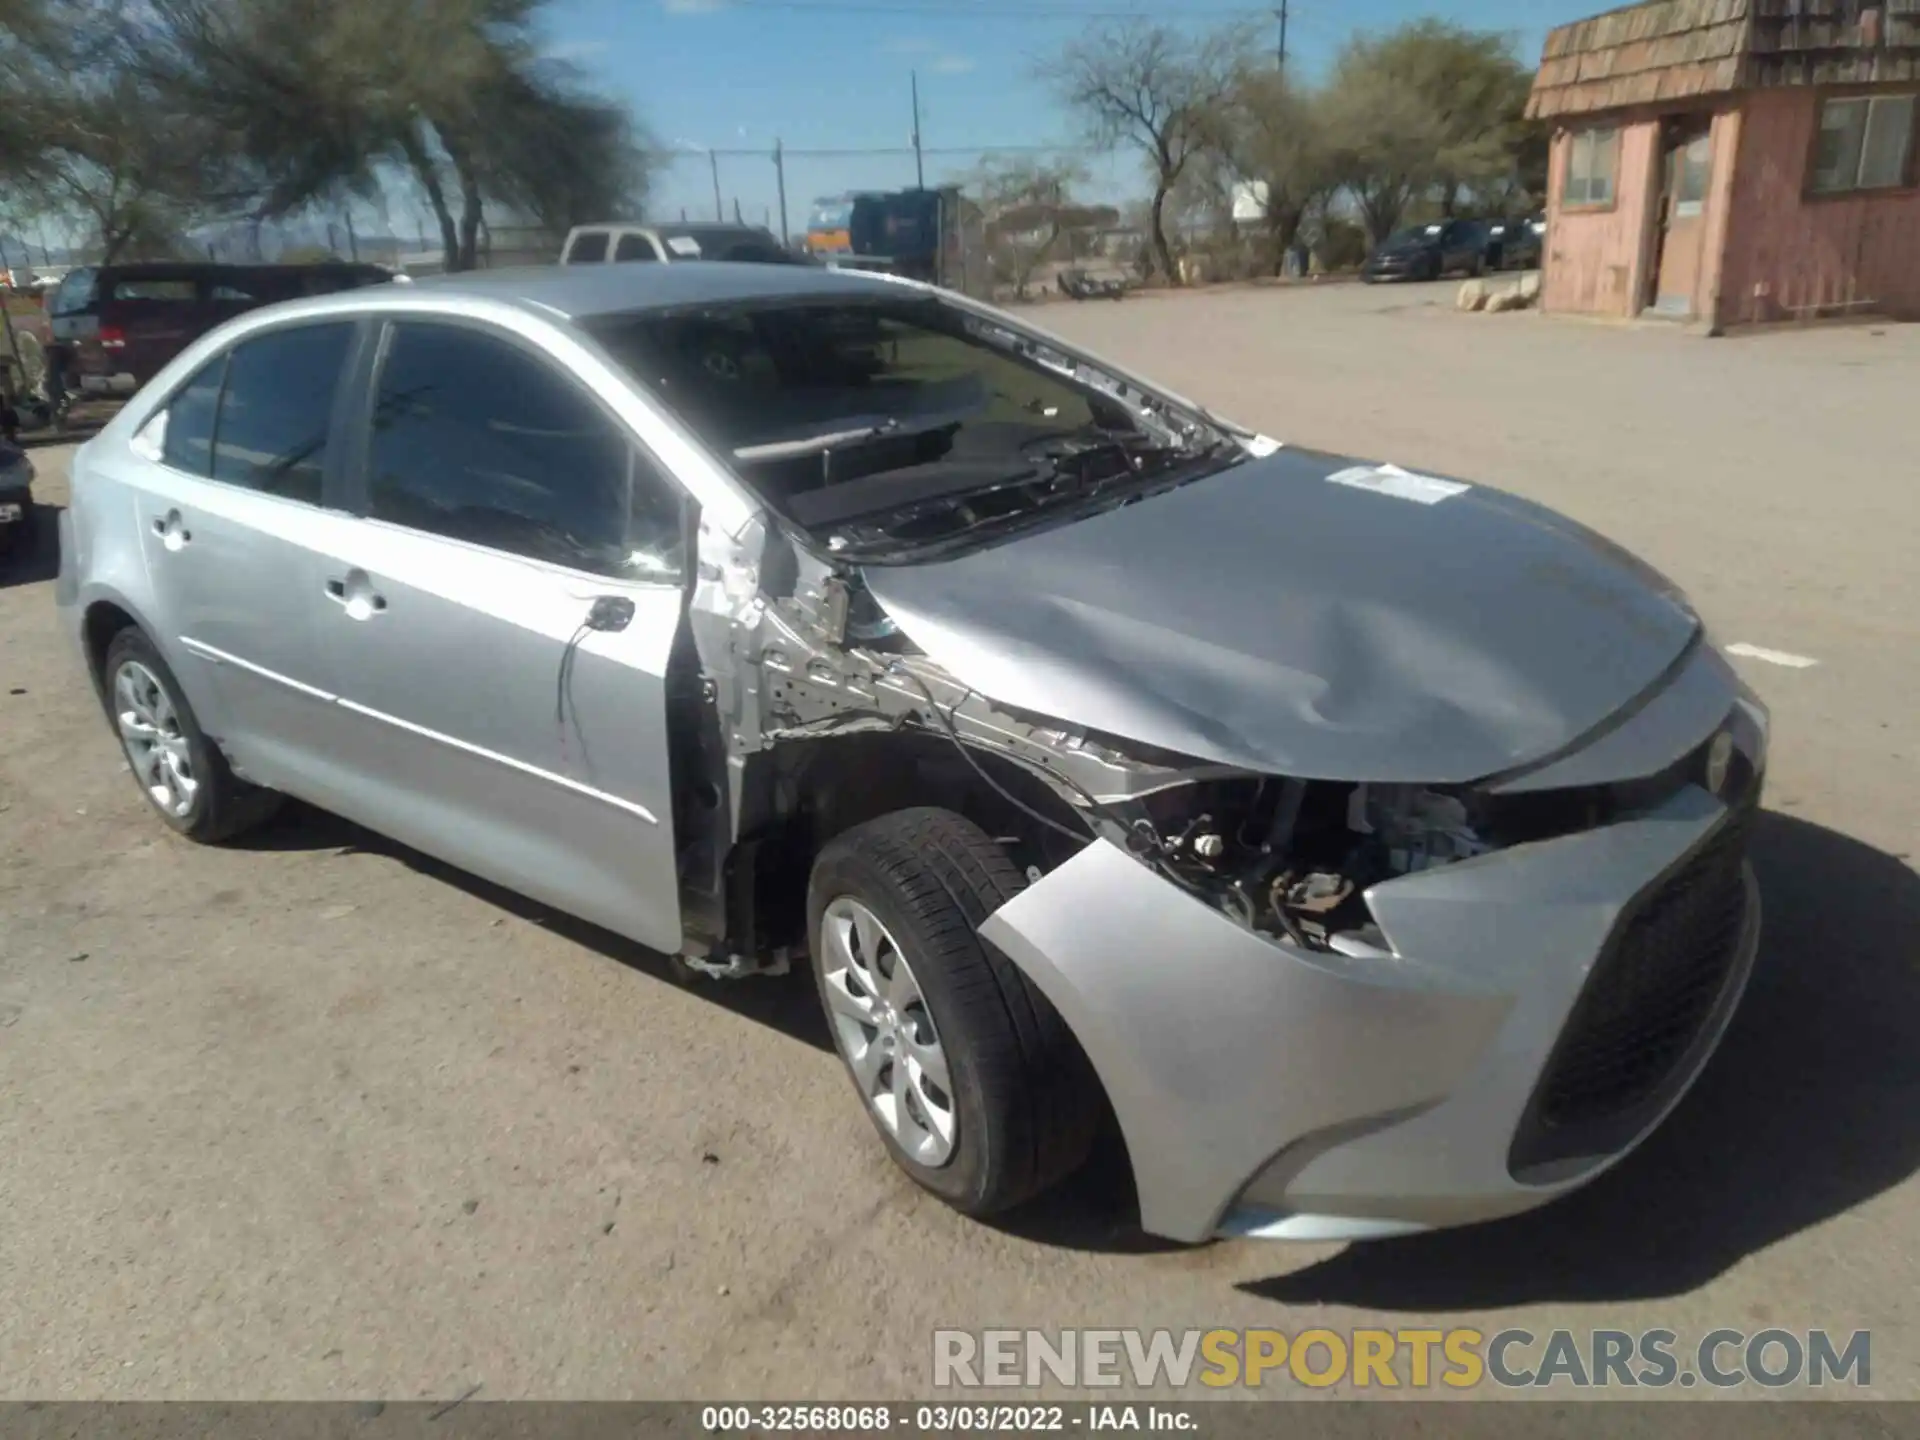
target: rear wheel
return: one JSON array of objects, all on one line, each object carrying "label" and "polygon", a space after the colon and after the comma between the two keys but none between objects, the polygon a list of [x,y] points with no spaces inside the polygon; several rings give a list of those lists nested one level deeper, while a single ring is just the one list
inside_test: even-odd
[{"label": "rear wheel", "polygon": [[1060,1015],[1014,964],[980,939],[977,926],[1023,888],[1023,877],[1002,848],[970,821],[951,811],[927,808],[896,812],[849,831],[825,846],[815,865],[808,900],[814,976],[839,1051],[871,1120],[895,1161],[915,1181],[968,1215],[987,1216],[1025,1201],[1078,1169],[1091,1148],[1101,1114],[1098,1085]]},{"label": "rear wheel", "polygon": [[170,827],[197,842],[214,843],[228,839],[261,822],[277,809],[280,796],[239,781],[216,746],[204,735],[171,670],[146,635],[132,627],[121,630],[109,644],[103,669],[107,707],[135,780],[150,804]]}]

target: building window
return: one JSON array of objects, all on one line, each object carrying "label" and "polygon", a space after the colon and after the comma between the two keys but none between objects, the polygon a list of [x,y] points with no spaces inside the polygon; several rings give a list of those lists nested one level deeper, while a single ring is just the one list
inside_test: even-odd
[{"label": "building window", "polygon": [[1575,132],[1569,140],[1566,172],[1561,197],[1563,206],[1571,208],[1607,207],[1614,203],[1621,133],[1616,128],[1606,127]]},{"label": "building window", "polygon": [[1916,116],[1915,94],[1825,100],[1821,110],[1812,188],[1815,193],[1829,194],[1897,187],[1907,184]]}]

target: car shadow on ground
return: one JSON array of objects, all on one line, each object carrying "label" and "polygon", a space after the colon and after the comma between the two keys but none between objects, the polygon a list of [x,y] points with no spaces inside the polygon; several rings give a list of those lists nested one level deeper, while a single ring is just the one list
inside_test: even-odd
[{"label": "car shadow on ground", "polygon": [[1353,1245],[1322,1263],[1240,1288],[1281,1303],[1348,1305],[1413,1312],[1493,1309],[1545,1301],[1619,1301],[1681,1295],[1708,1283],[1749,1255],[1848,1210],[1907,1180],[1920,1166],[1920,881],[1908,861],[1811,823],[1768,811],[1752,841],[1764,906],[1763,944],[1746,997],[1719,1051],[1682,1105],[1631,1158],[1568,1198],[1512,1220],[1428,1235]]},{"label": "car shadow on ground", "polygon": [[[422,854],[345,819],[291,799],[270,822],[231,841],[235,848],[269,852],[326,852],[381,855],[395,860],[420,874],[454,886],[510,914],[532,922],[653,979],[693,989],[699,995],[789,1037],[830,1053],[834,1044],[804,962],[787,975],[736,982],[685,979],[666,956]],[[1009,1235],[1064,1249],[1142,1255],[1186,1247],[1145,1234],[1140,1228],[1130,1162],[1116,1123],[1109,1114],[1087,1165],[1064,1183],[1032,1202],[989,1222]]]},{"label": "car shadow on ground", "polygon": [[57,577],[59,562],[58,518],[62,508],[35,502],[25,520],[22,533],[11,540],[8,548],[0,551],[0,590],[51,581]]},{"label": "car shadow on ground", "polygon": [[330,851],[345,854],[374,854],[394,859],[418,873],[456,887],[512,915],[531,922],[655,980],[686,988],[751,1020],[814,1047],[831,1052],[833,1043],[808,971],[798,965],[787,975],[726,982],[683,974],[667,956],[427,856],[333,814],[291,799],[271,821],[231,842],[234,848],[258,851]]}]

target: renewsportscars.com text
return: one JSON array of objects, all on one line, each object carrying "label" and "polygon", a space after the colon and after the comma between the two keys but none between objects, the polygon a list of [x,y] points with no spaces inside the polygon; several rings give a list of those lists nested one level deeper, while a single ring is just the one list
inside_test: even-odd
[{"label": "renewsportscars.com text", "polygon": [[1871,1382],[1871,1333],[1863,1332],[1717,1329],[1689,1342],[1667,1329],[1532,1332],[1524,1329],[1310,1329],[1290,1333],[1274,1329],[1154,1330],[944,1330],[934,1332],[933,1382],[936,1389],[1011,1387],[1257,1388],[1291,1386],[1321,1389],[1345,1384],[1353,1389],[1600,1388],[1868,1387]]}]

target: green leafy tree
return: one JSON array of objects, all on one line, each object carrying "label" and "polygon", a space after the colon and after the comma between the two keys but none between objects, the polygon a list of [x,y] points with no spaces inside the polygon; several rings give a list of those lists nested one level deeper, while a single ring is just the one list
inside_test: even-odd
[{"label": "green leafy tree", "polygon": [[1518,155],[1528,130],[1523,115],[1532,72],[1517,57],[1511,36],[1473,30],[1431,18],[1351,41],[1337,61],[1328,88],[1326,113],[1331,150],[1376,244],[1395,228],[1416,199],[1429,198],[1447,215],[1476,194],[1518,179]]},{"label": "green leafy tree", "polygon": [[1308,217],[1329,198],[1341,179],[1329,139],[1323,97],[1271,68],[1244,68],[1211,117],[1206,150],[1197,167],[1219,203],[1230,206],[1235,192],[1245,185],[1260,202],[1268,268],[1276,274]]},{"label": "green leafy tree", "polygon": [[410,178],[436,217],[449,270],[473,267],[489,207],[555,229],[632,212],[644,198],[646,171],[634,125],[626,111],[588,91],[577,71],[540,54],[536,22],[546,0],[149,0],[150,74],[196,113],[216,118],[230,140],[220,155],[227,197],[261,216],[278,217],[351,196],[377,196],[395,174]]},{"label": "green leafy tree", "polygon": [[83,225],[103,260],[173,255],[203,203],[210,136],[203,118],[184,110],[142,75],[138,62],[138,37],[121,5],[105,0],[0,0],[0,77],[7,97],[0,111],[0,182],[9,211],[39,216],[56,215]]}]

